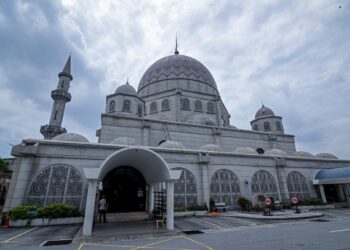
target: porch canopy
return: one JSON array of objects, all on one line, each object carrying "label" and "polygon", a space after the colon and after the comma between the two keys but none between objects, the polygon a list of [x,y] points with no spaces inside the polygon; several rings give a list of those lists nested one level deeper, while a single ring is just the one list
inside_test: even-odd
[{"label": "porch canopy", "polygon": [[320,170],[316,175],[314,181],[313,179],[313,184],[317,185],[330,184],[349,184],[350,182],[350,167],[345,167],[343,168],[336,168],[332,169]]}]

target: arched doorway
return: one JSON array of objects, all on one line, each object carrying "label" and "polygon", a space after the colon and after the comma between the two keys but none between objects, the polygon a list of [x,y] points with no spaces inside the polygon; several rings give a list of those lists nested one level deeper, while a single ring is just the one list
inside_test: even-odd
[{"label": "arched doorway", "polygon": [[139,171],[134,168],[127,166],[122,166],[112,170],[107,174],[103,180],[103,189],[102,194],[106,195],[108,203],[108,212],[124,212],[145,211],[146,191],[146,184],[145,180],[143,176]]}]

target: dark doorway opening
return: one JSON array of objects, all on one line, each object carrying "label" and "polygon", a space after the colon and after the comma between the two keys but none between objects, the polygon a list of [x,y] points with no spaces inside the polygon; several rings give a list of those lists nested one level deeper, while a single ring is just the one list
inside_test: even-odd
[{"label": "dark doorway opening", "polygon": [[108,205],[108,212],[126,212],[145,211],[145,193],[146,183],[142,174],[136,169],[131,167],[126,166],[124,167],[119,167],[109,172],[106,176],[103,181],[103,190],[101,194],[105,195],[107,199]]},{"label": "dark doorway opening", "polygon": [[336,185],[324,185],[324,190],[328,204],[329,203],[339,202],[340,201],[339,196],[338,194]]}]

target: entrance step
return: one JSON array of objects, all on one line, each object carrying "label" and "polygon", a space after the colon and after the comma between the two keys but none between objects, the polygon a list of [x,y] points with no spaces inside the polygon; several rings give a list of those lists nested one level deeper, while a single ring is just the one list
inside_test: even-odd
[{"label": "entrance step", "polygon": [[106,214],[108,223],[109,222],[128,221],[140,221],[147,220],[149,219],[149,215],[145,212],[124,212],[122,213],[108,213]]}]

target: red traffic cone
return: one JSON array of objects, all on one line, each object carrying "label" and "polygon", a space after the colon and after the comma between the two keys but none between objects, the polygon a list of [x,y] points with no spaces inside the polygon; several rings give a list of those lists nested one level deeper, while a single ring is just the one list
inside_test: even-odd
[{"label": "red traffic cone", "polygon": [[5,218],[3,227],[6,228],[10,227],[9,226],[9,218]]}]

